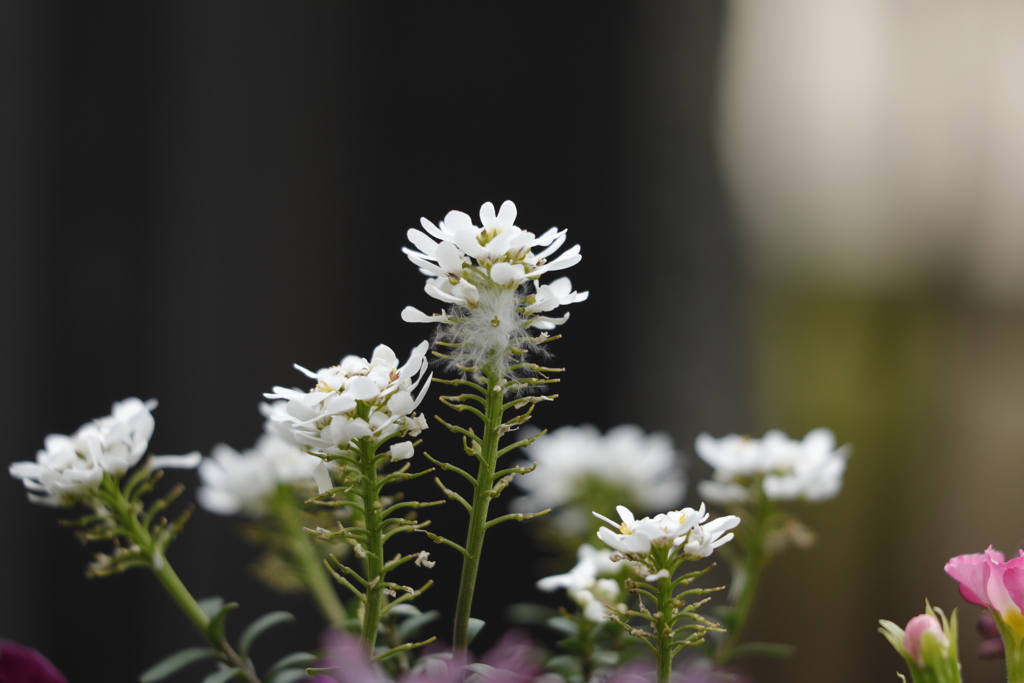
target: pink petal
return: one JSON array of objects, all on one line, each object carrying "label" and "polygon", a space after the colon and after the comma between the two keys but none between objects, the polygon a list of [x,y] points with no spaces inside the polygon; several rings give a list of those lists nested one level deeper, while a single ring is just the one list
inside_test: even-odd
[{"label": "pink petal", "polygon": [[947,562],[944,569],[947,574],[960,583],[960,591],[965,600],[983,606],[989,606],[987,599],[987,586],[992,564],[985,555],[977,553],[954,557]]}]

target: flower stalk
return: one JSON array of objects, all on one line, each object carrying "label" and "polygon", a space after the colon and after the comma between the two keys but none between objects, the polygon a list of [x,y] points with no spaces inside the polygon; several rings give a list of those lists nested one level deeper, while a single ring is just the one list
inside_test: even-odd
[{"label": "flower stalk", "polygon": [[765,549],[765,540],[769,527],[768,521],[774,516],[774,504],[764,493],[759,480],[750,489],[753,500],[753,514],[743,516],[751,520],[751,528],[747,530],[740,529],[738,540],[741,546],[742,559],[735,558],[735,553],[725,553],[733,564],[733,585],[729,627],[726,633],[719,641],[715,653],[715,662],[720,665],[730,664],[735,648],[739,645],[751,613],[762,572],[769,559]]},{"label": "flower stalk", "polygon": [[303,517],[300,510],[296,508],[294,491],[290,486],[282,485],[276,490],[272,503],[274,515],[279,521],[287,539],[288,551],[294,565],[300,573],[303,583],[326,622],[332,626],[339,627],[347,620],[348,614],[335,589],[330,576],[322,561],[313,539],[304,529]]},{"label": "flower stalk", "polygon": [[488,520],[488,514],[498,457],[498,447],[504,412],[503,407],[504,396],[499,384],[500,380],[494,373],[485,371],[486,383],[484,387],[484,436],[479,441],[478,464],[473,502],[471,506],[464,557],[456,608],[453,636],[453,646],[458,650],[466,650],[470,638],[469,629],[473,598]]},{"label": "flower stalk", "polygon": [[98,576],[122,571],[133,566],[147,566],[167,592],[208,643],[219,652],[223,661],[242,672],[249,683],[260,683],[250,661],[243,659],[226,640],[222,630],[214,629],[210,618],[202,609],[173,569],[165,554],[167,546],[184,525],[192,510],[188,510],[172,524],[160,519],[151,530],[152,518],[182,491],[178,488],[152,505],[145,518],[140,518],[144,511],[137,498],[143,492],[150,489],[159,477],[159,471],[142,484],[142,477],[149,472],[141,469],[127,484],[124,492],[117,477],[106,474],[95,495],[104,508],[96,512],[101,515],[109,514],[112,525],[107,528],[107,538],[124,538],[123,553],[114,552],[113,556],[100,556],[90,569],[91,575]]}]

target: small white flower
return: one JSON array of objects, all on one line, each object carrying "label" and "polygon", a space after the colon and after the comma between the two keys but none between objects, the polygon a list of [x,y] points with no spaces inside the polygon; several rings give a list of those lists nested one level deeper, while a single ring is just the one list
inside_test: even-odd
[{"label": "small white flower", "polygon": [[763,476],[763,492],[769,499],[780,500],[804,499],[813,502],[831,499],[840,491],[850,449],[849,445],[836,449],[834,435],[830,430],[819,428],[808,433],[802,441],[792,440],[779,430],[768,431],[762,439],[754,439],[733,434],[717,439],[705,433],[698,436],[696,442],[696,453],[715,469],[713,479],[699,484],[700,495],[707,500],[721,504],[748,502],[749,493],[744,483],[752,477]]},{"label": "small white flower", "polygon": [[437,562],[429,560],[430,553],[426,551],[420,551],[415,560],[414,561],[415,565],[424,567],[429,568],[433,568]]},{"label": "small white flower", "polygon": [[[114,403],[110,415],[83,424],[72,436],[52,434],[44,439],[44,448],[38,451],[35,462],[26,461],[11,463],[9,473],[24,483],[30,501],[43,505],[56,506],[71,504],[79,496],[96,489],[106,473],[119,476],[138,463],[147,450],[155,425],[151,412],[157,405],[155,398],[145,402],[133,397]],[[161,466],[194,466],[192,458],[166,456]]]},{"label": "small white flower", "polygon": [[[352,440],[368,437],[379,439],[395,434],[417,433],[428,426],[426,421],[413,413],[422,400],[430,384],[429,375],[417,394],[416,389],[425,376],[428,342],[424,341],[415,348],[404,366],[399,367],[397,358],[389,346],[379,345],[370,360],[356,356],[346,356],[338,366],[322,369],[314,373],[299,366],[295,367],[318,383],[309,393],[277,386],[265,397],[284,400],[284,407],[268,411],[270,419],[286,427],[292,439],[304,448],[323,455],[338,455],[349,450]],[[367,418],[357,415],[360,405],[369,410]],[[411,457],[406,447],[400,447],[398,453]]]},{"label": "small white flower", "polygon": [[203,508],[216,514],[227,515],[242,514],[253,518],[266,514],[270,499],[281,484],[313,480],[315,469],[323,464],[322,460],[306,453],[293,443],[283,440],[270,429],[258,439],[255,447],[241,453],[222,443],[214,447],[210,457],[203,460],[198,470],[201,485],[195,496]]},{"label": "small white flower", "polygon": [[611,560],[607,551],[601,551],[588,544],[584,544],[579,547],[577,565],[567,573],[543,578],[536,583],[539,590],[550,592],[560,588],[565,589],[567,593],[583,610],[583,614],[588,620],[596,622],[603,620],[607,612],[606,605],[614,605],[618,600],[621,591],[617,580],[597,577],[619,574],[620,568]]},{"label": "small white flower", "polygon": [[687,555],[704,558],[711,555],[713,550],[735,538],[732,532],[724,533],[734,528],[741,522],[738,516],[728,515],[716,519],[710,522],[695,527],[690,531],[682,545],[682,552]]},{"label": "small white flower", "polygon": [[535,343],[526,329],[549,330],[569,319],[567,314],[557,318],[540,315],[561,306],[586,300],[588,293],[574,291],[568,278],[560,278],[549,284],[540,284],[537,279],[545,273],[570,267],[582,260],[578,244],[551,259],[565,241],[565,232],[552,228],[539,237],[514,225],[517,207],[507,200],[496,214],[490,201],[480,209],[481,227],[475,226],[467,214],[451,210],[438,225],[421,218],[422,230],[410,229],[407,236],[417,250],[404,248],[409,259],[428,277],[424,292],[448,307],[440,314],[428,315],[413,307],[405,307],[401,317],[408,322],[434,322],[449,326],[440,336],[462,343],[456,365],[481,365],[486,362],[498,362],[502,373],[507,369],[510,346],[528,347]]},{"label": "small white flower", "polygon": [[602,481],[602,487],[621,491],[627,500],[642,501],[646,511],[662,510],[679,503],[685,498],[686,483],[680,459],[675,450],[670,436],[663,432],[647,434],[637,425],[620,425],[603,434],[593,425],[560,427],[545,436],[523,451],[528,460],[516,464],[529,467],[535,460],[537,468],[532,476],[516,478],[516,484],[528,493],[512,501],[512,507],[517,513],[549,508],[557,510],[551,520],[565,533],[579,532],[588,527],[585,517],[574,510],[558,512],[558,508],[578,499],[588,481]]}]

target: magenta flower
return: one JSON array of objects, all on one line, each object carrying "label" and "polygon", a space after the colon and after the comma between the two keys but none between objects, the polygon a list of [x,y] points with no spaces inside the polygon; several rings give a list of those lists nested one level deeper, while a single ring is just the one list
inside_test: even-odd
[{"label": "magenta flower", "polygon": [[66,677],[44,656],[32,648],[9,641],[0,641],[0,683],[67,683]]},{"label": "magenta flower", "polygon": [[[541,673],[533,646],[525,636],[516,632],[509,632],[478,662],[465,662],[464,668],[453,664],[450,652],[441,651],[421,656],[414,667],[397,679],[398,683],[462,683],[471,673],[483,674],[489,683],[531,683]],[[361,641],[353,635],[340,631],[333,631],[325,635],[326,658],[319,666],[330,669],[329,673],[316,676],[312,680],[316,683],[392,683],[381,667],[368,661]]]},{"label": "magenta flower", "polygon": [[1017,558],[1006,561],[1002,553],[990,547],[983,553],[957,556],[949,560],[945,566],[945,572],[960,583],[959,589],[963,598],[972,603],[989,608],[999,618],[1019,634],[1024,635],[1024,555],[1024,549]]}]

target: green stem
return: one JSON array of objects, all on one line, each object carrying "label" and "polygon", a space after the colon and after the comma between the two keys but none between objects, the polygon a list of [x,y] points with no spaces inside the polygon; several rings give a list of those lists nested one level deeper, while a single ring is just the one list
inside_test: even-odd
[{"label": "green stem", "polygon": [[761,481],[759,480],[751,487],[756,499],[756,508],[753,521],[753,527],[746,545],[742,569],[742,582],[740,594],[734,602],[735,616],[732,626],[727,634],[719,642],[715,658],[717,664],[722,665],[729,663],[733,651],[739,643],[751,613],[761,574],[767,560],[764,550],[764,538],[767,527],[767,521],[772,513],[772,502],[764,495]]},{"label": "green stem", "polygon": [[486,397],[484,433],[479,458],[479,465],[465,546],[466,554],[464,558],[454,623],[453,646],[457,652],[466,650],[469,642],[469,623],[475,586],[481,558],[492,488],[497,461],[498,446],[503,415],[504,392],[500,388],[500,377],[485,368],[486,384]]},{"label": "green stem", "polygon": [[372,655],[376,640],[385,599],[382,519],[377,472],[376,455],[372,439],[359,439],[360,456],[359,465],[362,483],[361,492],[366,533],[365,546],[366,556],[365,560],[367,587],[364,602],[362,636],[367,652]]},{"label": "green stem", "polygon": [[581,652],[580,656],[582,675],[582,680],[585,682],[590,681],[593,675],[594,665],[593,659],[594,651],[594,635],[597,625],[592,622],[584,616],[581,611],[577,617],[577,625],[581,646]]},{"label": "green stem", "polygon": [[1003,639],[1008,683],[1024,683],[1024,642],[1016,631],[992,610]]},{"label": "green stem", "polygon": [[219,651],[226,662],[241,670],[249,683],[261,683],[250,663],[244,661],[223,637],[215,637],[210,631],[210,620],[175,572],[169,562],[156,545],[149,530],[142,524],[134,507],[124,496],[117,481],[106,475],[102,485],[105,500],[109,505],[118,523],[131,534],[129,540],[137,545],[152,572],[171,597],[210,645]]},{"label": "green stem", "polygon": [[332,626],[340,627],[347,618],[347,613],[324,566],[313,539],[305,531],[301,511],[297,506],[292,489],[286,485],[280,485],[274,497],[274,511],[288,539],[288,547],[292,560],[303,578],[303,582],[325,620]]},{"label": "green stem", "polygon": [[660,578],[657,583],[658,606],[655,614],[656,620],[653,624],[656,634],[656,659],[657,679],[658,683],[668,683],[672,675],[672,667],[673,649],[675,642],[673,611],[674,607],[672,580],[670,575],[668,578]]}]

